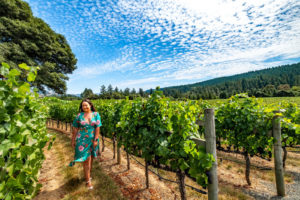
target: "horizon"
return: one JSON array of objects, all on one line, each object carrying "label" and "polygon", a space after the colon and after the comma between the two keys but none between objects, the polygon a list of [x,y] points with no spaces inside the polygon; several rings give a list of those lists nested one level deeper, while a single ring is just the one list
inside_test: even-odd
[{"label": "horizon", "polygon": [[[186,84],[183,86],[190,85],[201,83],[215,79],[222,78],[233,77],[231,76],[241,75],[246,73],[250,73],[259,71],[264,70],[276,68],[286,66],[284,65],[279,65],[281,66],[276,66],[263,69],[259,70],[255,70],[241,73],[237,74],[235,74],[227,76],[223,76],[210,79],[199,82],[189,83],[191,84]],[[173,86],[161,87],[159,85],[160,89],[162,89],[172,87],[179,87],[184,85],[171,85]],[[79,95],[83,92],[76,94],[66,93],[66,95]],[[146,90],[144,90],[144,92],[149,91],[151,89],[155,90],[156,88],[155,86],[154,88],[150,88]],[[290,65],[297,64],[299,63],[300,65],[300,62],[296,62],[296,63],[287,64]],[[93,93],[98,95],[102,93],[99,92],[96,92],[94,93],[93,91]],[[131,92],[132,89],[133,88],[129,88]],[[107,85],[106,88],[107,90]],[[87,89],[89,89],[88,87]]]},{"label": "horizon", "polygon": [[256,2],[238,1],[227,2],[219,1],[208,2],[192,0],[188,1],[178,0],[174,1],[168,0],[155,1],[147,0],[140,2],[132,0],[106,1],[74,1],[70,2],[55,0],[25,0],[30,6],[34,16],[41,18],[56,32],[64,35],[77,59],[77,68],[69,77],[67,94],[79,94],[86,88],[92,89],[94,93],[99,93],[101,85],[117,87],[120,89],[131,88],[148,90],[157,86],[162,88],[196,83],[227,76],[300,62],[300,7],[297,1],[283,1],[277,2],[273,0]]}]

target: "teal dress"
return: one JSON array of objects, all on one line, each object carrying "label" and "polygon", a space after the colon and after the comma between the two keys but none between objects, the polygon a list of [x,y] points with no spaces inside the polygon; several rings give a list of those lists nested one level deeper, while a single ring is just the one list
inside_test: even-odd
[{"label": "teal dress", "polygon": [[98,112],[92,112],[92,116],[91,121],[89,124],[84,118],[84,112],[80,112],[76,117],[73,122],[73,127],[75,127],[79,129],[76,136],[76,140],[75,153],[74,159],[69,165],[69,166],[73,166],[76,162],[82,162],[86,161],[89,156],[97,157],[97,156],[99,152],[99,137],[97,140],[97,145],[94,149],[93,141],[94,141],[96,127],[98,127],[102,126],[101,119],[101,118]]}]

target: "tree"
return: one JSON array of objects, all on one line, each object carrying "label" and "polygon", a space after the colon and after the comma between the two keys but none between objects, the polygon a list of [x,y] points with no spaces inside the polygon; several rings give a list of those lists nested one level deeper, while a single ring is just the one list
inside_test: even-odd
[{"label": "tree", "polygon": [[117,88],[116,86],[114,91],[117,93],[119,92],[118,86]]},{"label": "tree", "polygon": [[144,97],[144,92],[142,88],[139,88],[139,93],[141,97]]},{"label": "tree", "polygon": [[129,88],[125,88],[124,93],[125,96],[129,96],[130,92],[130,89]]},{"label": "tree", "polygon": [[111,84],[110,83],[107,89],[107,93],[108,91],[109,95],[112,95],[113,91],[113,88]]},{"label": "tree", "polygon": [[106,89],[105,85],[102,85],[100,91],[101,95],[107,94],[106,93]]},{"label": "tree", "polygon": [[149,92],[150,96],[153,92],[153,89],[151,87]]},{"label": "tree", "polygon": [[290,90],[290,85],[288,84],[280,84],[277,88],[278,90],[282,90],[286,91]]},{"label": "tree", "polygon": [[90,98],[94,96],[93,91],[90,89],[85,88],[85,90],[81,93],[81,97],[84,98]]},{"label": "tree", "polygon": [[71,74],[76,68],[77,61],[71,49],[64,36],[55,32],[41,19],[34,17],[30,7],[27,3],[20,0],[0,0],[0,62],[8,62],[12,67],[16,68],[18,64],[23,63],[32,66],[38,66],[39,68],[36,80],[32,85],[41,91],[46,93],[46,88],[54,91],[59,94],[63,94],[66,90],[66,80],[68,80],[67,74]]},{"label": "tree", "polygon": [[136,94],[136,91],[134,87],[131,91],[131,94]]}]

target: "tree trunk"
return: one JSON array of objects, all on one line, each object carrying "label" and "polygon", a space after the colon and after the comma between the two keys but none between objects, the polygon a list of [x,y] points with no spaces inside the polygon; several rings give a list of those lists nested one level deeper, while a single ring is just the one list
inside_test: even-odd
[{"label": "tree trunk", "polygon": [[127,169],[130,170],[130,160],[128,151],[126,151],[127,159]]},{"label": "tree trunk", "polygon": [[287,158],[287,153],[288,153],[285,146],[282,147],[284,153],[283,158],[283,168],[285,168],[285,162]]},{"label": "tree trunk", "polygon": [[148,190],[149,186],[149,180],[148,167],[148,163],[145,159],[145,171],[146,183],[146,187]]},{"label": "tree trunk", "polygon": [[117,140],[117,164],[119,164],[120,166],[121,162],[121,146],[120,148]]},{"label": "tree trunk", "polygon": [[116,150],[115,147],[116,149],[116,144],[115,143],[116,139],[114,135],[113,137],[113,159],[115,159]]},{"label": "tree trunk", "polygon": [[250,174],[250,160],[248,152],[246,152],[248,151],[244,152],[244,156],[246,163],[246,168],[245,175],[247,183],[250,187],[251,184],[250,177],[249,178]]},{"label": "tree trunk", "polygon": [[218,148],[221,148],[221,142],[219,138],[216,140],[216,144]]},{"label": "tree trunk", "polygon": [[175,173],[177,174],[179,187],[180,192],[181,196],[181,200],[185,200],[187,199],[186,197],[185,182],[185,173],[186,172],[179,170]]}]

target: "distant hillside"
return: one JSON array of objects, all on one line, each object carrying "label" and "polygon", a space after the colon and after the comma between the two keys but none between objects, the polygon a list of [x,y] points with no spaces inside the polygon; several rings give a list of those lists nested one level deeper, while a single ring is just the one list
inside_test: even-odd
[{"label": "distant hillside", "polygon": [[287,65],[256,71],[249,72],[241,74],[213,79],[207,81],[186,85],[177,86],[162,88],[163,91],[166,96],[170,96],[176,98],[184,98],[197,99],[201,98],[205,99],[222,98],[226,98],[230,96],[238,93],[245,92],[252,96],[262,97],[279,96],[300,96],[300,63],[296,63],[298,64]]}]

